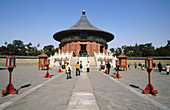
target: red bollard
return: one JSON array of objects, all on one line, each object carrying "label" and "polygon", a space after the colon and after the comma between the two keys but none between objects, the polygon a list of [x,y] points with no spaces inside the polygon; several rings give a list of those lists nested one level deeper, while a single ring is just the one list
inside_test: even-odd
[{"label": "red bollard", "polygon": [[118,58],[116,61],[117,72],[115,76],[114,75],[115,80],[116,78],[120,79],[122,77],[119,75],[119,71],[120,63]]},{"label": "red bollard", "polygon": [[8,68],[9,74],[9,83],[6,88],[6,90],[3,90],[2,93],[2,97],[3,97],[9,94],[17,94],[17,90],[13,88],[15,87],[13,85],[11,82],[12,74],[13,68]]},{"label": "red bollard", "polygon": [[14,87],[12,83],[11,84],[12,74],[13,69],[15,66],[15,57],[13,56],[7,56],[6,61],[6,66],[4,67],[7,67],[9,72],[9,83],[6,88],[6,90],[3,90],[2,93],[2,97],[3,97],[9,94],[16,94],[19,92],[15,89],[14,88]]},{"label": "red bollard", "polygon": [[156,96],[156,94],[158,94],[157,90],[154,90],[154,88],[152,84],[151,83],[151,79],[150,74],[152,70],[153,69],[147,69],[149,82],[147,86],[146,85],[146,89],[141,92],[144,94],[151,94]]},{"label": "red bollard", "polygon": [[49,67],[49,65],[47,65],[47,72],[45,76],[43,77],[46,78],[51,78],[51,76],[48,71]]},{"label": "red bollard", "polygon": [[58,72],[63,72],[61,69],[61,65],[60,64]]},{"label": "red bollard", "polygon": [[118,72],[119,67],[117,67],[117,72],[115,76],[114,75],[115,80],[116,78],[120,79],[121,77],[119,74],[119,70]]},{"label": "red bollard", "polygon": [[107,67],[104,72],[104,73],[108,73]]},{"label": "red bollard", "polygon": [[142,91],[143,94],[151,94],[156,96],[156,94],[158,94],[157,90],[154,90],[154,88],[152,84],[151,83],[151,79],[150,75],[153,68],[154,68],[153,65],[153,59],[151,58],[146,58],[145,61],[145,66],[147,70],[148,74],[148,78],[149,82],[145,89],[145,90]]}]

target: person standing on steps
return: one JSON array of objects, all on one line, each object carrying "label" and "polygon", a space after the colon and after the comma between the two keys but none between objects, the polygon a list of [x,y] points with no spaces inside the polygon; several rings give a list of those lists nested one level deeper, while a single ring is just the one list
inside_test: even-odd
[{"label": "person standing on steps", "polygon": [[[79,75],[80,76],[80,67],[79,62],[77,62],[76,67],[76,76]],[[78,72],[79,74],[77,74]]]},{"label": "person standing on steps", "polygon": [[71,75],[72,68],[71,67],[68,62],[67,65],[67,79],[71,78],[70,79],[72,78]]},{"label": "person standing on steps", "polygon": [[89,60],[86,65],[87,69],[87,72],[89,72],[90,68]]},{"label": "person standing on steps", "polygon": [[108,60],[108,63],[106,65],[108,72],[109,75],[110,71],[111,66]]}]

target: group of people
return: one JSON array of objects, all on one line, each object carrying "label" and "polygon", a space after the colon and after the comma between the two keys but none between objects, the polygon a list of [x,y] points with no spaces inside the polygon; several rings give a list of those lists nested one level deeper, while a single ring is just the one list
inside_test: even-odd
[{"label": "group of people", "polygon": [[[137,66],[138,66],[138,69],[140,69],[144,70],[145,66],[145,65],[140,63],[137,65],[136,61],[134,64],[136,70]],[[128,64],[128,68],[130,69],[130,65],[132,64]]]},{"label": "group of people", "polygon": [[[69,64],[69,63],[66,62],[65,65],[65,71],[67,75],[67,79],[71,79],[72,77],[71,76],[72,68]],[[82,61],[79,62],[81,63],[77,62],[75,66],[76,68],[76,76],[78,76],[79,75],[80,77],[80,72],[82,72],[83,64],[82,66]],[[86,65],[87,69],[87,73],[88,72],[90,71],[90,67],[89,60]]]},{"label": "group of people", "polygon": [[[169,75],[170,69],[170,65],[168,63],[165,68],[166,68],[167,75]],[[159,61],[158,65],[158,69],[160,73],[161,72],[163,68],[162,69],[162,65]]]},{"label": "group of people", "polygon": [[[167,75],[169,75],[170,69],[170,65],[168,63],[165,67],[165,69],[167,73]],[[160,73],[163,69],[162,65],[159,61],[158,66],[158,70]],[[138,64],[139,70],[141,68],[143,71],[145,67],[145,65],[140,63]],[[137,67],[137,63],[135,61],[134,67],[135,65],[135,70]],[[128,64],[128,68],[130,68],[130,64]]]}]

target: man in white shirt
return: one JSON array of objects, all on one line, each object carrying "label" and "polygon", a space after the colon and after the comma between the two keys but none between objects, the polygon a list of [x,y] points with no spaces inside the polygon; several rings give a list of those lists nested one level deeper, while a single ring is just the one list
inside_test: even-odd
[{"label": "man in white shirt", "polygon": [[90,68],[89,60],[86,65],[87,69],[87,72],[89,72]]},{"label": "man in white shirt", "polygon": [[67,79],[71,78],[70,79],[72,78],[71,75],[72,68],[71,67],[68,62],[67,65]]},{"label": "man in white shirt", "polygon": [[170,65],[168,63],[166,67],[167,75],[169,75],[170,67]]}]

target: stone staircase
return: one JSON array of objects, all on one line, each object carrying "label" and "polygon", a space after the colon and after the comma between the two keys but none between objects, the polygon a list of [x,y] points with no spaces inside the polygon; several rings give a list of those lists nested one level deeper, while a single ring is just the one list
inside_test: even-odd
[{"label": "stone staircase", "polygon": [[94,57],[72,57],[70,63],[71,66],[73,70],[75,70],[75,66],[78,61],[80,61],[78,62],[82,61],[83,67],[83,71],[86,71],[87,70],[86,65],[87,61],[89,61],[90,66],[90,70],[93,70],[91,71],[96,70],[97,70],[97,67],[96,62]]}]

